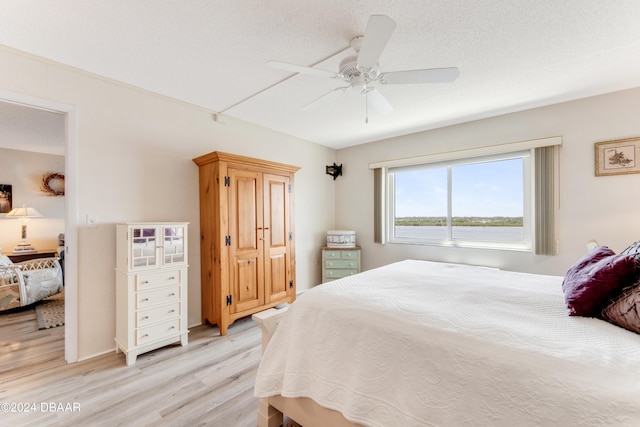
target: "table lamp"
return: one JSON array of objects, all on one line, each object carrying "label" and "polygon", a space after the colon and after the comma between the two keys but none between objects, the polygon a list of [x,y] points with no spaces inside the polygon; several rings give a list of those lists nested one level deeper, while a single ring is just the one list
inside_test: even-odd
[{"label": "table lamp", "polygon": [[27,242],[27,221],[32,218],[43,217],[36,209],[23,205],[22,207],[12,209],[11,211],[6,214],[6,217],[18,218],[23,221],[22,226],[22,235],[21,233],[22,240],[13,250],[14,253],[21,253],[34,252],[37,250]]}]

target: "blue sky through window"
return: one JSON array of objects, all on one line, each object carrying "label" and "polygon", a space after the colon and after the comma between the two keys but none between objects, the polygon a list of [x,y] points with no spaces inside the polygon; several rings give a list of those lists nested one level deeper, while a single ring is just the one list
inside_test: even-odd
[{"label": "blue sky through window", "polygon": [[[452,216],[479,217],[506,216],[523,217],[523,160],[518,158],[455,166],[452,171]],[[447,169],[443,167],[401,172],[395,174],[395,195],[396,217],[421,216],[447,216]]]}]

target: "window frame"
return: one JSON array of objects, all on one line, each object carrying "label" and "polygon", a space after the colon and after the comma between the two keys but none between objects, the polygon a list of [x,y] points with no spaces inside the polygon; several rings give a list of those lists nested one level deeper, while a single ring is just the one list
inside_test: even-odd
[{"label": "window frame", "polygon": [[[534,154],[534,148],[495,154],[466,157],[459,157],[454,159],[431,162],[424,162],[390,167],[383,170],[383,182],[386,190],[382,200],[386,212],[383,232],[386,242],[396,244],[424,245],[454,247],[495,249],[532,252],[534,244],[534,185],[535,181],[533,164]],[[492,162],[517,158],[522,159],[523,187],[523,241],[514,242],[493,240],[468,240],[452,237],[452,200],[453,196],[452,181],[452,169],[457,166]],[[447,168],[447,216],[446,239],[420,239],[399,237],[395,236],[395,174],[412,170],[434,169],[437,168]]]}]

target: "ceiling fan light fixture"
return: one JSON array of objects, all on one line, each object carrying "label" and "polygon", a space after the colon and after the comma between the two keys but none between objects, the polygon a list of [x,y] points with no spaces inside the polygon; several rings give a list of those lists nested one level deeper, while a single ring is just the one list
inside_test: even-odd
[{"label": "ceiling fan light fixture", "polygon": [[350,84],[352,88],[357,90],[363,94],[366,93],[367,87],[367,81],[362,75],[352,76],[350,83],[352,84]]},{"label": "ceiling fan light fixture", "polygon": [[355,53],[347,56],[340,61],[338,72],[334,73],[309,67],[272,61],[268,62],[269,66],[287,71],[329,77],[342,80],[349,86],[337,88],[319,97],[302,107],[304,109],[317,106],[321,102],[339,92],[347,92],[352,88],[357,89],[360,94],[366,97],[365,104],[371,104],[375,109],[384,114],[391,112],[393,108],[383,96],[375,90],[375,85],[415,84],[434,83],[447,83],[456,80],[459,74],[458,69],[454,67],[395,71],[391,72],[380,72],[378,61],[396,27],[395,21],[386,15],[372,15],[369,19],[363,35],[357,36],[352,39],[350,44]]}]

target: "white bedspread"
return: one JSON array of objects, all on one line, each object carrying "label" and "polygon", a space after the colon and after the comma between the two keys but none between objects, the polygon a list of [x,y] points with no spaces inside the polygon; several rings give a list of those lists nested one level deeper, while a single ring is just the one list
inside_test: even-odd
[{"label": "white bedspread", "polygon": [[640,336],[597,319],[567,316],[561,288],[562,277],[523,274],[473,266],[407,260],[319,286],[300,295],[287,312],[265,352],[258,373],[254,392],[259,398],[279,394],[288,397],[308,397],[325,407],[340,411],[348,420],[370,426],[578,426],[640,426]]}]

